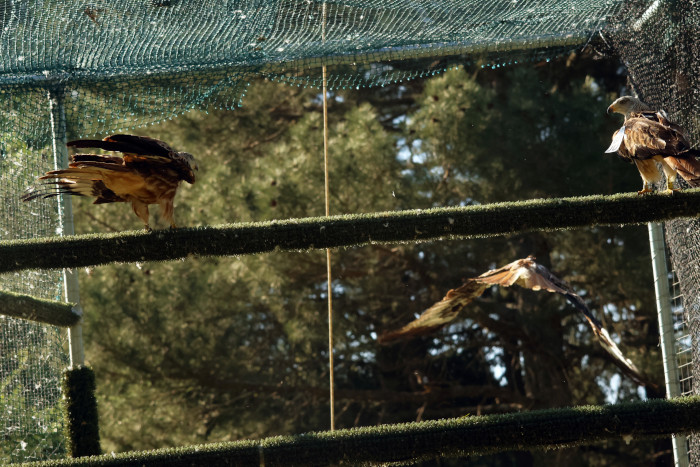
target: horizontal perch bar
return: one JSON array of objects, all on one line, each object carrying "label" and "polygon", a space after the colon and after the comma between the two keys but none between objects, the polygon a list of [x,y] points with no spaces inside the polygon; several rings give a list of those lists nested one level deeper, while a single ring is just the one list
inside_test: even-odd
[{"label": "horizontal perch bar", "polygon": [[72,465],[109,466],[142,466],[245,465],[284,466],[301,465],[358,465],[388,462],[406,462],[441,457],[455,457],[504,451],[542,449],[588,444],[604,440],[618,440],[627,442],[637,439],[654,438],[700,430],[700,397],[686,397],[669,400],[657,400],[601,406],[588,406],[483,416],[470,416],[454,419],[369,427],[268,438],[258,441],[251,440],[116,454],[28,464],[47,467]]},{"label": "horizontal perch bar", "polygon": [[81,318],[80,314],[76,312],[73,304],[43,299],[11,292],[0,291],[0,315],[4,315],[62,327],[69,327],[75,325]]},{"label": "horizontal perch bar", "polygon": [[700,189],[671,194],[653,194],[642,196],[630,193],[623,194],[532,200],[460,207],[439,208],[286,220],[148,232],[143,231],[42,238],[0,242],[0,273],[25,269],[93,266],[115,262],[135,262],[180,259],[190,255],[213,256],[252,254],[277,250],[296,250],[447,238],[469,238],[511,234],[517,232],[564,229],[602,225],[636,224],[661,221],[683,217],[697,217],[700,213]]}]

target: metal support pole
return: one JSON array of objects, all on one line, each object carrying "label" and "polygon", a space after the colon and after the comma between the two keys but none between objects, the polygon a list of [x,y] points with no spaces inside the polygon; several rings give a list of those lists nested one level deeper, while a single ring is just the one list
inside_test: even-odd
[{"label": "metal support pole", "polygon": [[[54,161],[54,170],[68,167],[68,159],[64,97],[62,88],[48,90],[52,144],[52,150]],[[82,333],[82,316],[80,321],[68,329],[70,366],[75,368],[84,365],[84,355]],[[61,236],[74,235],[72,203],[69,195],[60,195],[58,205],[59,232]],[[77,270],[63,268],[64,298],[66,302],[79,304],[79,290]],[[82,312],[78,304],[75,311],[82,315]]]},{"label": "metal support pole", "polygon": [[[667,398],[677,397],[681,395],[678,364],[676,358],[674,342],[675,342],[669,287],[669,276],[665,251],[665,244],[663,226],[659,223],[649,223],[648,225],[653,273],[659,325],[660,342],[662,353]],[[686,437],[675,435],[672,438],[674,459],[676,467],[685,467],[689,465]]]},{"label": "metal support pole", "polygon": [[[327,247],[326,252],[327,274],[327,299],[328,321],[329,325],[328,330],[329,376],[330,431],[335,431],[335,403],[333,337],[333,320],[332,287],[331,250]],[[329,174],[328,151],[328,116],[327,93],[327,67],[325,63],[322,66],[322,85],[323,127],[324,180],[325,204],[325,213],[326,217],[330,216],[330,189]],[[325,44],[326,38],[326,21],[327,9],[325,1],[322,6],[322,39]]]}]

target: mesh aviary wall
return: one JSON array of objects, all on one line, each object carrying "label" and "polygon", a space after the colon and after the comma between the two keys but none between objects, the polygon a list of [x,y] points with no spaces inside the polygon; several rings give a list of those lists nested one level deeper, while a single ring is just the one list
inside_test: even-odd
[{"label": "mesh aviary wall", "polygon": [[[633,92],[652,107],[665,109],[671,117],[685,128],[692,145],[697,146],[700,141],[700,97],[697,91],[700,82],[697,71],[700,67],[700,11],[691,1],[651,2],[632,1],[626,4],[620,20],[611,23],[608,32],[629,73],[629,81]],[[698,348],[698,299],[700,287],[699,259],[700,229],[697,220],[682,221],[678,220],[666,223],[666,234],[686,313],[693,352],[693,379],[697,381],[700,376]],[[696,436],[691,438],[691,458],[697,463],[700,453],[700,445]],[[698,393],[697,384],[693,393]]]},{"label": "mesh aviary wall", "polygon": [[320,85],[321,63],[327,63],[330,67],[329,88],[369,86],[434,74],[454,63],[483,58],[485,66],[495,66],[529,59],[551,57],[585,42],[620,9],[622,1],[598,0],[495,2],[466,1],[422,2],[416,0],[305,2],[279,0],[99,1],[66,1],[29,0],[5,2],[0,12],[0,128],[12,128],[13,134],[31,141],[34,147],[46,142],[49,135],[39,116],[46,103],[46,88],[65,94],[68,138],[125,129],[169,118],[196,107],[215,106],[229,108],[238,106],[251,73],[300,85]]},{"label": "mesh aviary wall", "polygon": [[[0,431],[2,438],[0,445],[0,463],[60,457],[66,453],[63,436],[63,412],[60,404],[61,398],[60,381],[62,371],[68,363],[63,336],[58,328],[0,315]],[[0,240],[6,240],[55,235],[58,224],[55,202],[37,206],[31,211],[21,208],[17,195],[39,172],[53,167],[53,162],[42,152],[31,151],[26,144],[14,139],[9,131],[3,131],[3,149],[0,153]],[[0,275],[0,290],[18,292],[42,298],[61,299],[61,271],[24,270]]]},{"label": "mesh aviary wall", "polygon": [[[620,50],[640,94],[652,104],[662,106],[689,128],[697,142],[695,80],[697,14],[682,2],[590,0],[505,1],[455,0],[436,2],[409,0],[316,1],[252,0],[160,0],[83,1],[11,0],[0,7],[0,241],[55,235],[59,226],[56,206],[47,202],[22,205],[18,196],[37,174],[53,168],[50,97],[62,103],[68,138],[106,134],[172,118],[194,108],[218,107],[231,109],[240,105],[250,78],[260,76],[301,86],[320,86],[321,64],[330,65],[329,88],[377,86],[438,73],[457,63],[473,62],[492,68],[530,60],[545,60],[581,46],[602,31]],[[62,455],[64,451],[58,416],[60,369],[67,364],[59,331],[52,328],[0,317],[2,425],[4,460],[37,459]],[[59,272],[23,271],[0,275],[0,289],[60,300],[62,286]]]}]

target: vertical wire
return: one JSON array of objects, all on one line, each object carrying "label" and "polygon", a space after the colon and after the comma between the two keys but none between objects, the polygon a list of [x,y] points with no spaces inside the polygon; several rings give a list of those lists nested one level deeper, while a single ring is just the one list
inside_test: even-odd
[{"label": "vertical wire", "polygon": [[[331,264],[331,250],[327,247],[326,252],[327,274],[327,293],[328,315],[328,346],[329,364],[330,408],[330,430],[334,431],[335,427],[334,392],[334,377],[333,334],[332,285]],[[325,213],[326,217],[330,216],[329,174],[328,163],[328,124],[327,101],[327,68],[325,62],[322,66],[323,135],[324,171]],[[325,44],[326,34],[326,3],[322,4],[322,40]]]}]

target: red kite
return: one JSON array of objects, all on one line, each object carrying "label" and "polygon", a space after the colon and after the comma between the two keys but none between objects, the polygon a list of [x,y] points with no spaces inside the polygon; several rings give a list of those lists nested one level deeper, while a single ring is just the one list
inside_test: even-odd
[{"label": "red kite", "polygon": [[96,197],[94,204],[118,202],[130,202],[135,213],[144,222],[146,230],[150,230],[148,204],[159,204],[163,218],[169,222],[172,228],[176,227],[173,217],[173,200],[181,180],[193,184],[195,180],[194,171],[198,169],[193,156],[185,152],[176,152],[164,142],[150,137],[126,135],[113,135],[100,140],[78,140],[67,143],[67,147],[84,148],[95,148],[123,153],[123,155],[75,154],[71,157],[70,168],[48,172],[37,180],[48,180],[39,187],[30,187],[22,197],[23,202],[38,198],[46,198],[63,194]]},{"label": "red kite", "polygon": [[667,179],[667,192],[677,191],[674,185],[677,173],[692,186],[700,186],[700,163],[695,159],[700,155],[700,151],[692,149],[683,128],[669,120],[665,111],[654,111],[640,100],[630,96],[619,97],[608,107],[608,113],[616,112],[625,115],[623,126],[613,134],[613,140],[606,153],[616,152],[625,161],[636,164],[644,183],[643,189],[637,193],[642,194],[652,191],[652,185],[660,181],[663,177],[657,166],[658,161]]},{"label": "red kite", "polygon": [[488,288],[494,285],[509,286],[516,285],[537,291],[544,290],[563,295],[584,315],[603,348],[613,357],[613,362],[626,374],[640,384],[647,385],[648,381],[630,360],[625,357],[600,322],[587,307],[580,296],[574,292],[570,285],[552,274],[549,270],[535,262],[533,255],[526,258],[518,260],[498,269],[490,270],[475,278],[468,279],[459,288],[450,290],[443,299],[424,311],[420,317],[397,330],[387,332],[379,336],[379,344],[385,344],[395,341],[429,334],[441,328],[455,319],[463,308],[477,298]]}]

